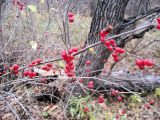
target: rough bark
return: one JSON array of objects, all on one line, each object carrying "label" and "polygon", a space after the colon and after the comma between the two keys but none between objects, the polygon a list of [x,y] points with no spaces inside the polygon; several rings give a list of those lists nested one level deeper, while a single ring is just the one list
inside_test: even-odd
[{"label": "rough bark", "polygon": [[[127,26],[124,25],[124,19],[125,9],[129,0],[104,0],[102,1],[98,1],[97,7],[93,18],[92,21],[90,31],[88,37],[88,38],[85,43],[85,46],[96,43],[96,42],[100,41],[99,31],[108,26],[108,25],[112,25],[114,28],[112,32],[108,35],[108,37],[111,36],[130,30],[136,28],[135,23],[143,18],[146,20],[146,16],[150,15],[150,12],[148,12],[148,8],[145,10],[149,13],[146,15],[143,14],[143,13],[138,16],[136,16],[127,21]],[[104,64],[103,60],[107,60],[109,57],[111,53],[103,44],[102,44],[95,47],[94,46],[94,50],[96,54],[93,54],[87,51],[81,54],[79,61],[77,64],[76,69],[76,75],[79,76],[99,77],[99,75],[104,66]],[[144,31],[140,31],[140,32],[133,35],[126,36],[120,37],[116,39],[115,40],[118,46],[123,48],[128,41],[137,37],[134,35],[142,35],[139,37],[143,37],[144,33],[150,28],[146,28]],[[80,89],[82,89],[80,87],[76,86],[75,87],[75,93],[79,93],[82,94]],[[96,82],[94,82],[96,86],[102,85],[102,82],[99,82],[95,79],[91,79],[95,81]],[[86,66],[86,61],[88,60],[92,61],[90,66]],[[151,10],[152,13],[159,12],[160,9],[156,9],[152,11]],[[88,74],[88,73],[85,71],[89,69],[92,72]],[[140,81],[139,80],[139,85],[143,86],[142,82]],[[107,85],[103,88],[106,88],[111,85]],[[126,84],[123,81],[122,86]],[[129,86],[129,88],[132,88],[132,86]],[[88,78],[86,81],[86,83],[88,79],[89,80]],[[153,28],[153,26],[150,27]],[[107,83],[107,78],[106,81]],[[156,81],[155,84],[156,86]]]},{"label": "rough bark", "polygon": [[[102,1],[98,1],[96,11],[92,20],[90,31],[88,37],[88,38],[86,41],[85,46],[87,46],[91,44],[93,44],[99,41],[99,31],[106,27],[106,26],[111,25],[115,28],[119,27],[123,22],[124,15],[125,9],[129,0],[104,0]],[[77,70],[77,75],[82,76],[85,71],[84,67],[86,67],[85,64],[85,63],[87,60],[91,60],[92,62],[90,70],[93,71],[103,69],[104,65],[104,64],[103,60],[107,60],[111,53],[111,52],[107,50],[105,46],[104,45],[100,45],[96,47],[95,48],[96,56],[87,52],[81,55],[80,59],[77,65],[76,72]],[[116,34],[118,34],[122,31],[115,29],[114,29],[112,33],[109,35],[108,36]],[[89,76],[94,76],[99,75],[100,71],[90,74]]]},{"label": "rough bark", "polygon": [[[129,91],[127,90],[132,91],[151,91],[156,88],[160,86],[160,76],[158,76],[147,74],[140,73],[140,72],[135,74],[131,73],[128,73],[123,71],[117,71],[119,72],[114,72],[109,76],[107,81],[100,85],[103,90],[105,89],[109,89],[108,90],[112,88],[122,90]],[[106,76],[101,76],[101,79],[106,79]]]}]

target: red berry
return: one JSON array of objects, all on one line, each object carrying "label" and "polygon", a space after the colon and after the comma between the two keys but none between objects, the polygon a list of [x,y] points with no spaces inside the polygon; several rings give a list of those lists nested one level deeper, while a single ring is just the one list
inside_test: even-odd
[{"label": "red berry", "polygon": [[144,66],[143,60],[139,59],[136,60],[136,65],[139,66]]},{"label": "red berry", "polygon": [[119,92],[118,90],[111,89],[111,96],[116,96],[120,93]]},{"label": "red berry", "polygon": [[67,57],[67,55],[66,51],[62,51],[61,54],[62,57],[65,58]]},{"label": "red berry", "polygon": [[105,38],[105,34],[104,31],[100,31],[100,37]]},{"label": "red berry", "polygon": [[154,65],[153,61],[146,59],[143,60],[144,65],[149,66],[153,66]]},{"label": "red berry", "polygon": [[69,12],[68,15],[68,17],[73,17],[75,15],[73,13]]},{"label": "red berry", "polygon": [[73,52],[78,52],[78,48],[74,47],[76,48],[72,48]]},{"label": "red berry", "polygon": [[115,48],[115,52],[123,54],[125,51],[124,49],[117,47]]},{"label": "red berry", "polygon": [[18,64],[14,64],[13,67],[13,69],[14,71],[19,69],[19,65]]},{"label": "red berry", "polygon": [[26,76],[28,76],[28,74],[29,76],[28,71],[24,71],[23,75]]},{"label": "red berry", "polygon": [[157,19],[158,24],[160,24],[160,17],[158,18]]},{"label": "red berry", "polygon": [[114,39],[110,39],[112,40],[109,40],[110,44],[114,45],[115,44],[115,40]]},{"label": "red berry", "polygon": [[39,64],[43,61],[39,58],[37,59],[36,60],[37,64]]},{"label": "red berry", "polygon": [[87,62],[86,60],[86,65],[90,65],[91,63],[91,61],[89,59]]},{"label": "red berry", "polygon": [[109,47],[110,46],[110,42],[109,41],[105,41],[105,46]]},{"label": "red berry", "polygon": [[31,64],[34,65],[36,64],[36,61],[32,61]]},{"label": "red berry", "polygon": [[150,105],[148,104],[143,105],[148,109],[150,109]]},{"label": "red berry", "polygon": [[155,101],[154,100],[150,100],[149,103],[150,105],[154,105],[155,103]]},{"label": "red berry", "polygon": [[85,113],[89,112],[89,108],[86,106],[85,105],[83,110]]},{"label": "red berry", "polygon": [[46,71],[50,71],[51,70],[50,67],[47,66],[46,69]]},{"label": "red berry", "polygon": [[120,118],[120,117],[117,113],[115,117],[116,119],[117,120]]},{"label": "red berry", "polygon": [[73,49],[69,49],[68,53],[71,54],[73,53]]},{"label": "red berry", "polygon": [[47,68],[47,66],[42,66],[41,69],[46,70]]},{"label": "red berry", "polygon": [[93,89],[94,85],[94,82],[93,81],[89,81],[88,86],[88,88]]},{"label": "red berry", "polygon": [[33,67],[33,64],[29,64],[29,67]]},{"label": "red berry", "polygon": [[120,96],[117,97],[118,102],[122,102],[122,97]]},{"label": "red berry", "polygon": [[104,101],[104,97],[102,95],[98,97],[98,101],[99,103],[103,103]]},{"label": "red berry", "polygon": [[69,22],[73,23],[74,21],[74,17],[69,17]]},{"label": "red berry", "polygon": [[101,37],[100,40],[103,44],[105,42],[105,38],[103,37]]},{"label": "red berry", "polygon": [[112,55],[113,58],[117,58],[118,56],[116,52],[113,52]]},{"label": "red berry", "polygon": [[52,66],[52,64],[51,63],[47,63],[46,66],[51,68]]},{"label": "red berry", "polygon": [[109,45],[108,50],[112,51],[114,49],[112,48],[114,47],[110,46]]},{"label": "red berry", "polygon": [[117,62],[119,61],[119,58],[118,57],[114,57],[114,61]]},{"label": "red berry", "polygon": [[160,29],[160,24],[159,24],[156,26],[159,31]]}]

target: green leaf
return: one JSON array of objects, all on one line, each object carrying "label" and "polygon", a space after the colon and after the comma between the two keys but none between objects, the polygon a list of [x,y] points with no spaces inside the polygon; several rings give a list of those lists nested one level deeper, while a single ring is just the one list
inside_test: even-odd
[{"label": "green leaf", "polygon": [[65,64],[61,61],[60,60],[58,64],[60,68],[65,68]]},{"label": "green leaf", "polygon": [[35,41],[30,41],[31,48],[32,47],[35,51],[37,48],[37,42]]},{"label": "green leaf", "polygon": [[48,118],[49,117],[49,113],[47,112],[43,112],[42,115],[44,118]]},{"label": "green leaf", "polygon": [[137,95],[131,95],[130,97],[132,102],[137,103],[141,103],[142,101],[141,97]]},{"label": "green leaf", "polygon": [[37,9],[35,5],[27,5],[28,8],[33,12],[37,12]]},{"label": "green leaf", "polygon": [[71,107],[70,109],[70,113],[73,118],[76,114],[76,109],[75,109]]}]

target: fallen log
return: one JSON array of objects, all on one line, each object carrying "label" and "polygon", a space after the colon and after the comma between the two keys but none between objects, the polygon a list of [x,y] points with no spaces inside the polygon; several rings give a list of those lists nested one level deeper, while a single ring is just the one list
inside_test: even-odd
[{"label": "fallen log", "polygon": [[[149,74],[135,73],[137,74],[131,73],[130,73],[122,71],[117,71],[119,72],[115,72],[111,73],[111,74],[108,78],[105,75],[99,77],[104,80],[106,80],[103,84],[101,84],[101,88],[105,89],[109,89],[113,88],[116,89],[120,89],[134,91],[151,91],[156,88],[159,87],[160,87],[160,76],[153,75]],[[105,79],[107,78],[108,79],[107,80]]]}]

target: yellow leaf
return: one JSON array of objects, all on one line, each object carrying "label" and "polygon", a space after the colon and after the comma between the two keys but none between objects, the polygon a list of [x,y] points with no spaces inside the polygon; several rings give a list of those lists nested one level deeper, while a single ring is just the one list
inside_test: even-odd
[{"label": "yellow leaf", "polygon": [[37,12],[37,9],[35,5],[27,5],[28,8],[33,12]]},{"label": "yellow leaf", "polygon": [[94,48],[89,48],[89,52],[94,53]]},{"label": "yellow leaf", "polygon": [[31,48],[32,47],[35,51],[37,49],[37,45],[36,41],[30,41]]},{"label": "yellow leaf", "polygon": [[105,115],[105,117],[106,115],[105,120],[113,120],[113,114],[111,112],[107,111]]},{"label": "yellow leaf", "polygon": [[60,68],[64,68],[65,66],[63,62],[61,61],[60,60],[58,64]]},{"label": "yellow leaf", "polygon": [[46,0],[40,0],[40,2],[42,5],[45,1]]}]

